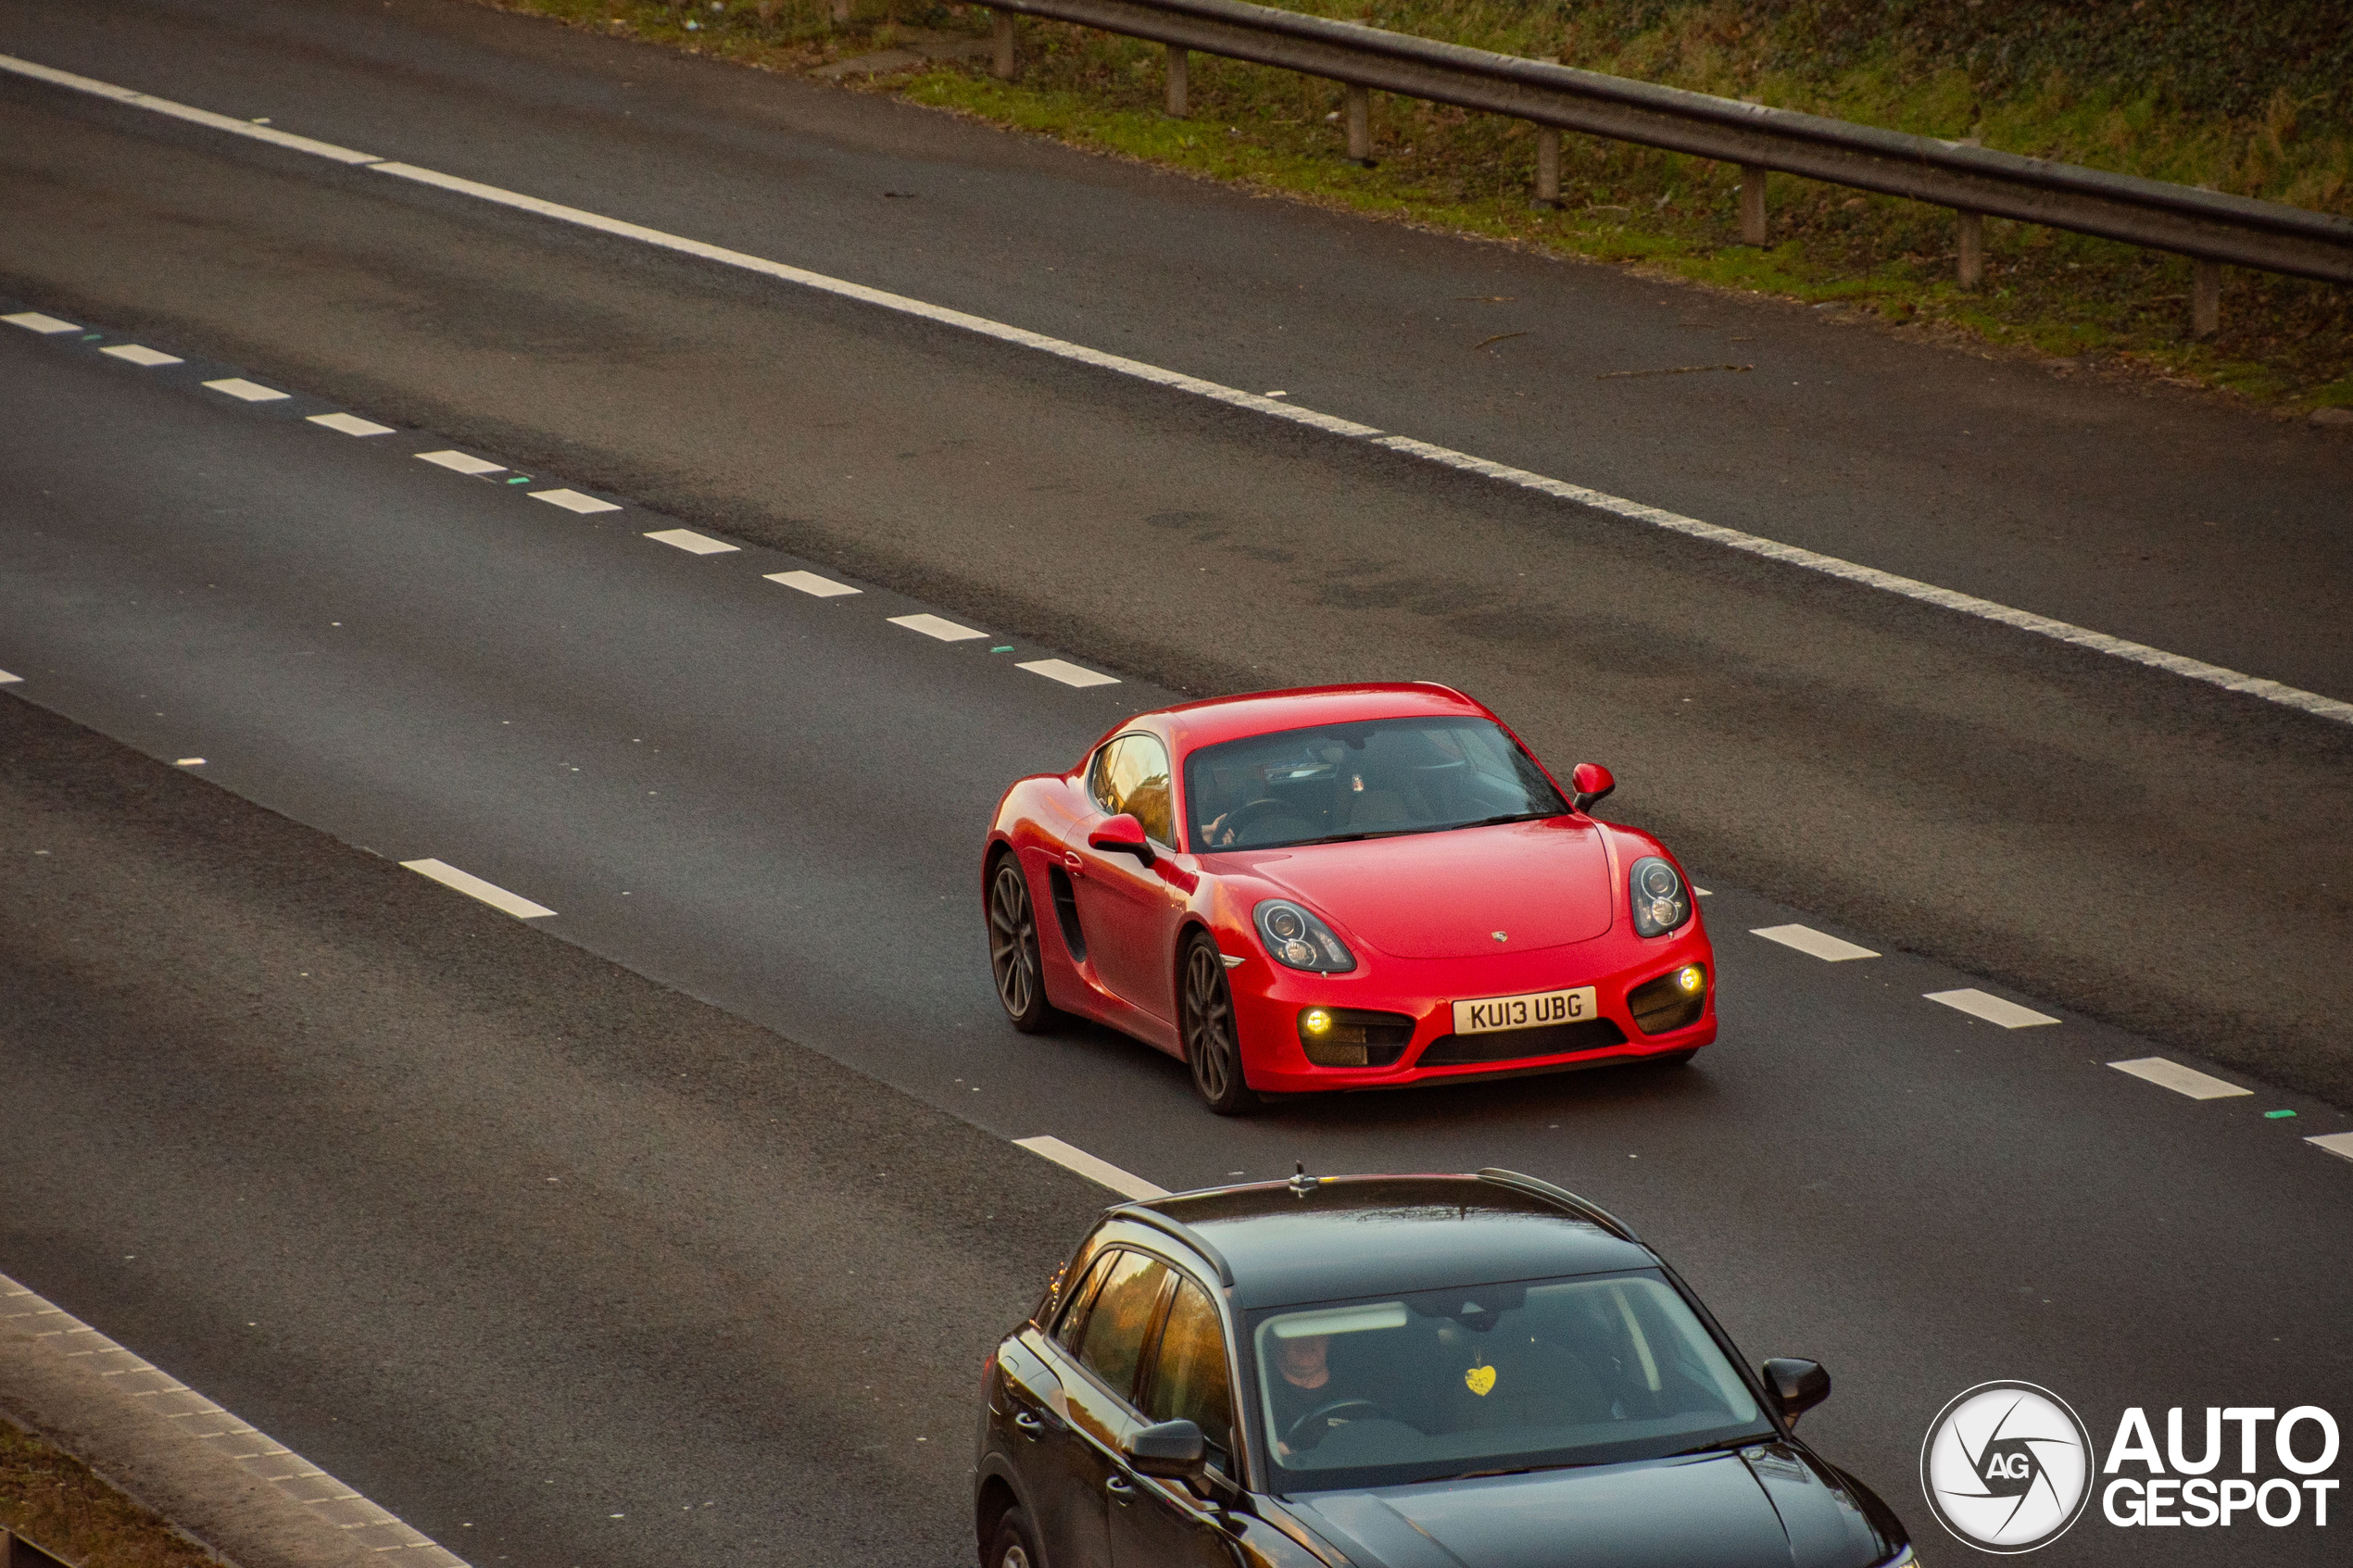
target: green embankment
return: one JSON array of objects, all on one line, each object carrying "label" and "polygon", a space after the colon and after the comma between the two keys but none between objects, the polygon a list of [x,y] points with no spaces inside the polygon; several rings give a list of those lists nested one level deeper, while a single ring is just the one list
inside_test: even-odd
[{"label": "green embankment", "polygon": [[[1564,150],[1564,210],[1531,207],[1535,134],[1528,124],[1376,94],[1376,168],[1344,162],[1336,83],[1196,56],[1188,120],[1164,117],[1158,48],[1060,24],[1023,20],[1021,82],[997,82],[978,64],[937,65],[873,84],[914,101],[1272,193],[1660,271],[1700,282],[1853,304],[1893,323],[2127,370],[2215,385],[2288,410],[2353,404],[2353,288],[2227,270],[2221,334],[2205,344],[2189,341],[2186,259],[2024,224],[1989,220],[1987,286],[1966,294],[1954,282],[1954,220],[1946,211],[1776,174],[1769,186],[1773,243],[1762,251],[1735,243],[1737,170],[1708,161],[1572,135]],[[2343,4],[2296,0],[2161,0],[2068,7],[2031,0],[1723,0],[1699,5],[1642,0],[1289,0],[1291,8],[1700,91],[2269,199],[2353,217],[2353,30]],[[905,26],[979,31],[986,11],[916,0],[857,0],[851,23],[833,23],[828,1],[491,0],[660,42],[790,70],[888,44]]]}]

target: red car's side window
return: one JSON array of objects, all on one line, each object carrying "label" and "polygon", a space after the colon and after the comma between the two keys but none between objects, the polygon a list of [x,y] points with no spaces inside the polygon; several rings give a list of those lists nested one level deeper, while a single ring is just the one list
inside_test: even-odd
[{"label": "red car's side window", "polygon": [[1176,844],[1171,771],[1165,748],[1155,736],[1130,734],[1114,739],[1099,752],[1088,777],[1089,793],[1105,812],[1134,814],[1151,839],[1173,849]]}]

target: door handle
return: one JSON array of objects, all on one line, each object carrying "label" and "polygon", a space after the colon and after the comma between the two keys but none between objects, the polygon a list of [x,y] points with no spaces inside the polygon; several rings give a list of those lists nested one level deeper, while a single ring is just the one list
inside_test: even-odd
[{"label": "door handle", "polygon": [[1106,1481],[1105,1489],[1114,1501],[1123,1503],[1132,1500],[1135,1495],[1135,1488],[1123,1474],[1114,1474]]},{"label": "door handle", "polygon": [[1016,1411],[1013,1417],[1014,1425],[1026,1436],[1033,1437],[1040,1436],[1045,1432],[1045,1423],[1037,1415],[1025,1410]]},{"label": "door handle", "polygon": [[1083,871],[1086,862],[1082,857],[1075,851],[1066,850],[1063,857],[1063,862],[1066,868],[1074,872]]}]

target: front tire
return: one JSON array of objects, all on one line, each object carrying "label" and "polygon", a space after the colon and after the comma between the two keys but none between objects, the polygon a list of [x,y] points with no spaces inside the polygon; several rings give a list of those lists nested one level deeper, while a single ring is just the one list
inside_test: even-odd
[{"label": "front tire", "polygon": [[1013,852],[1000,853],[990,875],[987,912],[992,972],[1000,1000],[1014,1028],[1024,1033],[1041,1033],[1054,1011],[1046,1001],[1037,919],[1026,882]]},{"label": "front tire", "polygon": [[1245,1082],[1234,1010],[1225,966],[1218,948],[1207,935],[1197,932],[1189,940],[1184,950],[1180,991],[1180,1035],[1195,1089],[1210,1110],[1219,1115],[1236,1115],[1255,1108],[1261,1101]]},{"label": "front tire", "polygon": [[1009,1509],[1000,1518],[983,1562],[983,1568],[1043,1568],[1043,1562],[1037,1549],[1026,1516],[1020,1508]]}]

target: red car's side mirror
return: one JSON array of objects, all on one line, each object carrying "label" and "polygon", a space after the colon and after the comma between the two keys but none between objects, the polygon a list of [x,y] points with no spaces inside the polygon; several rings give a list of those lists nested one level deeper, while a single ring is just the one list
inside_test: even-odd
[{"label": "red car's side mirror", "polygon": [[1578,810],[1585,812],[1615,790],[1615,778],[1605,767],[1595,763],[1580,763],[1573,770],[1571,781],[1575,797],[1574,804]]},{"label": "red car's side mirror", "polygon": [[1133,814],[1122,813],[1110,817],[1095,826],[1088,835],[1089,847],[1109,852],[1132,854],[1145,866],[1153,865],[1156,857],[1140,822]]}]

